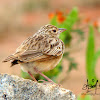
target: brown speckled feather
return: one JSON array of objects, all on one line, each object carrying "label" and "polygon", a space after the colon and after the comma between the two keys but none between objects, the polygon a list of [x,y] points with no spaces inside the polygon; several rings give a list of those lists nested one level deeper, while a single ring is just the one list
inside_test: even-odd
[{"label": "brown speckled feather", "polygon": [[50,57],[48,56],[58,56],[62,54],[63,54],[64,47],[63,43],[59,38],[55,38],[49,37],[47,35],[33,34],[35,35],[29,38],[21,44],[21,46],[17,49],[15,54],[14,55],[20,60],[24,62],[28,62],[32,61],[41,60],[45,58],[45,59],[48,58]]}]

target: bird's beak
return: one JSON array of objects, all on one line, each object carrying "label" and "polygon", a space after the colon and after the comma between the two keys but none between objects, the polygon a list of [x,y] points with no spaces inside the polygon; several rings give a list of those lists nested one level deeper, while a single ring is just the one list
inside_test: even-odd
[{"label": "bird's beak", "polygon": [[58,32],[59,34],[67,30],[64,28],[58,28]]}]

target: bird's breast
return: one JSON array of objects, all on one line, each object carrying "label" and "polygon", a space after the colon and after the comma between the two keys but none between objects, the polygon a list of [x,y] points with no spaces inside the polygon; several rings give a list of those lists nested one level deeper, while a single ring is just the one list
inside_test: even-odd
[{"label": "bird's breast", "polygon": [[62,57],[62,55],[58,56],[52,59],[48,59],[44,61],[37,61],[25,63],[21,64],[21,68],[24,72],[28,72],[29,71],[34,74],[38,74],[34,71],[34,67],[36,67],[39,71],[43,72],[51,70],[55,67],[56,67],[57,63],[58,64]]}]

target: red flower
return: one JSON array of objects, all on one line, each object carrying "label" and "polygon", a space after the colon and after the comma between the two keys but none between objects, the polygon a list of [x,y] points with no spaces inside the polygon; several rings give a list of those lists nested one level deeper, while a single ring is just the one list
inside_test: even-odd
[{"label": "red flower", "polygon": [[65,19],[64,15],[63,17],[63,12],[62,12],[58,10],[54,13],[49,13],[48,17],[49,15],[49,19],[51,19],[55,16],[57,16],[57,21],[60,23],[62,23]]},{"label": "red flower", "polygon": [[65,21],[65,17],[60,15],[56,17],[58,18],[57,19],[59,23],[61,23]]},{"label": "red flower", "polygon": [[53,13],[49,13],[48,15],[49,19],[51,19],[56,15]]},{"label": "red flower", "polygon": [[57,17],[58,16],[62,16],[63,14],[64,13],[58,10],[56,12]]},{"label": "red flower", "polygon": [[93,24],[94,27],[97,28],[99,27],[99,25],[98,21],[94,21]]}]

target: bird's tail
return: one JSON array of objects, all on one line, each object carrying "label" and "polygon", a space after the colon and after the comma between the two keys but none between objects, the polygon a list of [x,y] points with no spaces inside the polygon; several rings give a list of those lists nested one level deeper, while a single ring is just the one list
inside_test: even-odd
[{"label": "bird's tail", "polygon": [[13,54],[9,56],[4,60],[1,62],[8,62],[8,61],[16,59],[16,58]]}]

